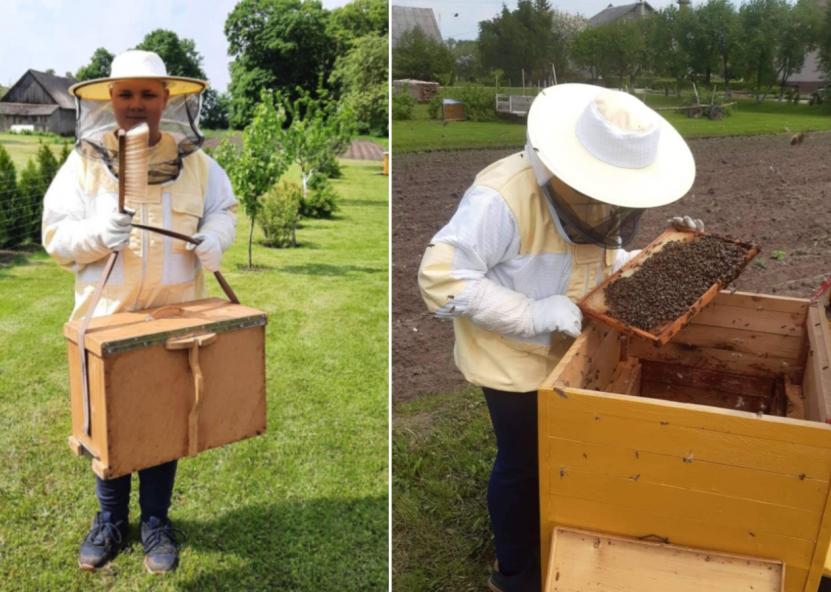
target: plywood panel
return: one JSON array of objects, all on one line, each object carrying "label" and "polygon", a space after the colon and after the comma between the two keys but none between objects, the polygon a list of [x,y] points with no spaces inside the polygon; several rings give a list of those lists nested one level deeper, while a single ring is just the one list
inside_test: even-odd
[{"label": "plywood panel", "polygon": [[598,388],[607,385],[611,379],[620,357],[621,345],[621,335],[615,331],[605,326],[592,321],[584,330],[558,364],[545,384],[561,384],[567,386],[580,386],[586,388]]},{"label": "plywood panel", "polygon": [[804,316],[806,315],[809,303],[809,299],[767,295],[744,292],[734,292],[723,290],[716,297],[713,302],[718,305],[739,307],[760,312],[768,311],[789,313]]},{"label": "plywood panel", "polygon": [[779,592],[783,589],[784,567],[781,562],[612,536],[603,533],[557,528],[554,533],[549,561],[550,578],[545,587],[546,592],[582,592],[586,590],[613,590],[620,592],[734,592],[740,590],[752,590],[756,592]]},{"label": "plywood panel", "polygon": [[804,340],[798,336],[775,335],[768,333],[753,332],[741,329],[725,328],[694,324],[690,324],[679,332],[673,339],[674,343],[691,345],[746,353],[762,356],[769,352],[776,352],[777,357],[799,363],[804,347]]},{"label": "plywood panel", "polygon": [[579,440],[573,440],[549,436],[540,454],[541,465],[550,472],[552,478],[559,478],[560,469],[570,472],[575,470],[609,476],[671,486],[801,509],[812,508],[817,512],[824,506],[829,485],[828,479],[786,474],[708,461],[701,458],[693,458],[694,462],[684,462],[676,456],[632,448],[627,440],[612,444],[601,444]]}]

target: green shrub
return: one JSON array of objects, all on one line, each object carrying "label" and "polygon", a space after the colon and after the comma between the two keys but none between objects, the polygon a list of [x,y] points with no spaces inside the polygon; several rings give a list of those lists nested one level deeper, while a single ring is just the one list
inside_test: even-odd
[{"label": "green shrub", "polygon": [[337,194],[329,182],[323,183],[316,183],[315,186],[310,186],[306,198],[301,200],[300,213],[303,217],[312,218],[330,218],[337,209]]},{"label": "green shrub", "polygon": [[261,209],[258,219],[266,238],[264,242],[265,245],[279,248],[296,246],[296,229],[300,215],[300,206],[302,199],[302,188],[296,183],[284,180],[277,184],[261,197]]},{"label": "green shrub", "polygon": [[446,89],[434,96],[428,103],[428,112],[431,119],[442,119],[442,100],[447,98],[464,102],[465,118],[471,121],[495,121],[497,117],[495,106],[495,91],[493,87],[469,86],[459,86]]},{"label": "green shrub", "polygon": [[392,97],[392,120],[407,120],[411,119],[415,103],[414,99],[408,93],[403,93],[401,94],[397,94]]},{"label": "green shrub", "polygon": [[442,102],[443,98],[441,93],[438,93],[432,97],[428,103],[427,107],[428,111],[428,114],[431,119],[442,119]]}]

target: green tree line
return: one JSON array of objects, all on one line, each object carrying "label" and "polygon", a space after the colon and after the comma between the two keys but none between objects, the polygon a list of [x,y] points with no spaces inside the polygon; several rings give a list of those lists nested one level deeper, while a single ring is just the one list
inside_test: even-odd
[{"label": "green tree line", "polygon": [[831,7],[818,0],[747,0],[741,3],[724,0],[708,0],[687,8],[671,5],[642,19],[623,19],[598,26],[590,26],[585,18],[554,9],[547,0],[520,0],[514,11],[505,7],[492,19],[480,22],[478,39],[470,41],[449,40],[444,44],[435,42],[416,29],[407,32],[393,51],[393,78],[414,78],[436,80],[444,84],[463,82],[519,86],[522,80],[532,84],[569,80],[613,80],[622,85],[634,85],[637,78],[647,75],[676,80],[712,83],[716,76],[723,85],[740,80],[746,86],[761,89],[777,85],[784,90],[793,74],[801,69],[809,52],[818,49],[822,68],[831,76]]}]

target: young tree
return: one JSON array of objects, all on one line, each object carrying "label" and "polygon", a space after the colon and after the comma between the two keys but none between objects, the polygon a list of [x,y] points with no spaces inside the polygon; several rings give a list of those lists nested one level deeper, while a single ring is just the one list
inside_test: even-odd
[{"label": "young tree", "polygon": [[108,77],[110,73],[111,64],[115,56],[106,49],[102,47],[96,49],[91,59],[90,63],[80,68],[76,73],[75,77],[78,81],[82,81]]},{"label": "young tree", "polygon": [[730,0],[708,0],[706,4],[696,10],[698,17],[701,49],[699,54],[703,56],[705,71],[705,82],[709,85],[711,72],[718,67],[727,86],[731,77],[731,60],[737,52],[742,35],[738,14]]},{"label": "young tree", "polygon": [[33,221],[30,234],[30,238],[34,241],[39,241],[41,233],[41,220],[44,196],[60,166],[48,144],[41,144],[37,153],[37,166],[33,175],[25,169],[21,174],[19,185],[20,190],[23,195],[28,195],[33,215]]},{"label": "young tree", "polygon": [[34,162],[31,158],[20,174],[18,185],[18,191],[22,207],[25,202],[25,222],[19,230],[21,243],[26,236],[34,242],[39,242],[41,234],[41,221],[45,188],[41,174]]},{"label": "young tree", "polygon": [[242,148],[239,154],[231,143],[226,140],[214,151],[214,156],[229,176],[235,193],[250,221],[250,228],[248,242],[248,262],[249,268],[253,267],[252,245],[255,223],[261,207],[260,197],[272,187],[284,173],[290,163],[280,141],[281,131],[285,122],[285,113],[278,101],[276,105],[272,92],[263,90],[260,95],[260,102],[255,108],[251,123],[244,129]]},{"label": "young tree", "polygon": [[786,8],[783,20],[780,24],[778,44],[775,60],[775,64],[780,84],[780,101],[783,96],[788,80],[792,74],[801,70],[804,65],[806,54],[816,46],[817,36],[819,26],[822,21],[822,12],[817,0],[800,0],[797,4]]},{"label": "young tree", "polygon": [[743,69],[744,77],[755,82],[757,91],[757,99],[761,99],[763,88],[774,84],[777,79],[777,73],[774,66],[776,55],[779,51],[779,38],[778,29],[785,17],[788,6],[786,0],[751,0],[740,7],[739,14],[743,32]]},{"label": "young tree", "polygon": [[651,66],[656,73],[663,76],[674,78],[676,82],[676,93],[679,92],[682,81],[688,78],[690,73],[689,56],[685,41],[690,20],[686,14],[692,11],[679,11],[675,6],[670,6],[656,13],[652,20],[652,25],[648,42],[651,47],[656,48],[652,53]]},{"label": "young tree", "polygon": [[200,125],[208,129],[227,129],[229,125],[228,117],[230,104],[230,97],[225,93],[221,93],[209,88],[203,93],[203,102],[200,120]]},{"label": "young tree", "polygon": [[301,96],[293,101],[287,98],[284,102],[285,111],[292,124],[281,132],[281,142],[290,158],[300,166],[303,194],[303,199],[307,200],[310,181],[314,178],[318,177],[318,184],[322,185],[320,178],[336,158],[345,148],[353,134],[353,115],[346,107],[331,100],[324,90],[319,90],[316,97],[305,91],[299,90]]}]

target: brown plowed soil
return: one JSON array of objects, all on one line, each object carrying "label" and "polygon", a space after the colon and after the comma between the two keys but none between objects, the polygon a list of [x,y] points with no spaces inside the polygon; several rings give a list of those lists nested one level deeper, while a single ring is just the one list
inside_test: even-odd
[{"label": "brown plowed soil", "polygon": [[[734,284],[741,291],[808,297],[831,271],[831,183],[831,134],[809,134],[801,145],[790,146],[790,135],[694,140],[690,142],[697,164],[697,179],[689,195],[674,204],[645,213],[636,240],[629,248],[643,247],[664,229],[667,219],[677,214],[703,218],[707,231],[761,244],[762,252]],[[417,289],[417,270],[424,250],[430,239],[449,220],[476,173],[492,162],[515,151],[509,150],[473,150],[396,155],[393,166],[392,236],[393,396],[396,403],[428,393],[451,392],[466,385],[452,360],[453,324],[440,321],[429,315]]]}]

